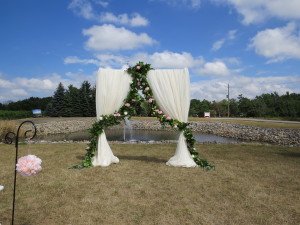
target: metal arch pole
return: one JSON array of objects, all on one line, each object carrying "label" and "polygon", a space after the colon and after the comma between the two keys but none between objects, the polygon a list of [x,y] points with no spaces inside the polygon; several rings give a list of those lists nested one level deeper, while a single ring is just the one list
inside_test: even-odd
[{"label": "metal arch pole", "polygon": [[[32,139],[36,136],[36,127],[32,121],[23,121],[19,126],[17,131],[17,135],[12,132],[8,132],[4,139],[10,139],[8,144],[11,144],[13,140],[7,136],[9,135],[7,134],[11,133],[16,137],[15,142],[16,153],[15,158],[15,163],[14,180],[13,194],[13,198],[12,215],[11,224],[14,225],[14,221],[15,203],[16,187],[17,173],[17,169],[16,171],[17,166],[18,154],[18,148],[19,136],[20,128],[21,128],[23,124],[27,123],[31,123],[34,128],[34,132],[32,137],[29,138]],[[27,130],[24,135],[25,137],[26,138],[27,138],[26,134],[31,131],[33,130]]]}]

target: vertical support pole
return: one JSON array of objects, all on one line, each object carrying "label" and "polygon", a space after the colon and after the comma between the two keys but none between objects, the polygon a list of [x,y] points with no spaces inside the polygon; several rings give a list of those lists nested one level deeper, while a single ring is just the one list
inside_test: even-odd
[{"label": "vertical support pole", "polygon": [[228,102],[228,117],[230,117],[230,102],[229,89],[229,82],[228,85],[228,96],[227,94]]},{"label": "vertical support pole", "polygon": [[[14,225],[15,200],[16,190],[17,170],[18,152],[19,134],[21,126],[26,123],[31,123],[32,127],[33,125],[34,131],[32,137],[29,137],[29,139],[33,139],[35,137],[36,133],[36,127],[32,121],[23,121],[19,126],[16,134],[12,132],[8,132],[5,137],[5,143],[10,144],[12,144],[14,136],[15,138],[15,144],[16,152],[15,157],[14,174],[14,178],[13,195],[13,199],[12,214],[11,225]],[[24,137],[28,139],[27,134],[28,132],[32,132],[32,130],[28,130],[24,133]],[[8,137],[11,135],[13,135],[13,137]]]},{"label": "vertical support pole", "polygon": [[18,154],[18,136],[20,127],[19,127],[16,138],[15,148],[16,148],[15,162],[14,179],[13,194],[13,198],[12,215],[12,219],[11,224],[14,225],[14,217],[15,207],[15,203],[16,187],[17,172],[17,168],[16,164],[17,166]]}]

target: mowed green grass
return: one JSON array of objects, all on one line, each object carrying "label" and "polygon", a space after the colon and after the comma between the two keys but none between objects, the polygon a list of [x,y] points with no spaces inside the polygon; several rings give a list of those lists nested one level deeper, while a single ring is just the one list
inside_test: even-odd
[{"label": "mowed green grass", "polygon": [[[220,119],[216,118],[210,118],[190,117],[188,118],[189,122],[221,122],[232,123],[249,126],[256,127],[269,128],[288,129],[300,129],[300,124],[298,123],[273,122],[271,121],[260,121],[242,120],[237,118],[235,119],[228,119],[224,118]],[[158,120],[154,117],[132,117],[133,120]],[[277,118],[271,118],[274,120]]]},{"label": "mowed green grass", "polygon": [[[300,172],[300,147],[291,148],[286,147],[246,144],[198,144],[197,148],[202,156],[206,158],[217,167],[213,171],[205,171],[200,168],[181,168],[165,166],[165,162],[175,153],[176,144],[110,144],[115,155],[119,157],[120,163],[105,167],[97,167],[78,170],[71,170],[67,168],[80,163],[85,151],[86,144],[80,143],[61,143],[57,144],[45,144],[19,145],[20,156],[34,154],[43,160],[42,166],[43,170],[34,177],[17,177],[15,224],[30,225],[76,225],[153,224],[161,225],[168,224],[201,224],[205,225],[228,224],[247,224],[293,225],[300,224],[300,206],[299,202]],[[4,225],[9,224],[12,206],[14,162],[15,149],[13,145],[0,144],[0,182],[5,188],[0,194],[0,223]]]}]

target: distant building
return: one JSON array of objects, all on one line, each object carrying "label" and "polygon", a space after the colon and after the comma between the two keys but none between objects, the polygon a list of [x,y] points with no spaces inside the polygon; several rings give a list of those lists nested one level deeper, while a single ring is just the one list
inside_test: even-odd
[{"label": "distant building", "polygon": [[41,117],[42,116],[42,112],[41,109],[33,109],[32,111],[33,117]]},{"label": "distant building", "polygon": [[210,112],[204,112],[204,117],[206,118],[210,118]]}]

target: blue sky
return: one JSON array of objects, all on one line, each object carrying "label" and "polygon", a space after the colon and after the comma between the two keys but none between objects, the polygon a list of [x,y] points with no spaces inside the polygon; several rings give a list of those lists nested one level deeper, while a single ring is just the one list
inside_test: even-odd
[{"label": "blue sky", "polygon": [[249,98],[265,93],[277,92],[284,95],[287,91],[300,94],[300,0],[294,0],[166,0],[47,0],[0,0],[0,102],[15,101],[31,97],[43,97],[52,96],[60,81],[66,87],[71,84],[78,87],[85,79],[94,85],[98,68],[124,68],[139,61],[150,63],[153,68],[188,68],[190,73],[191,87],[191,98],[214,100],[221,100],[226,98],[228,83],[230,87],[230,98],[237,98],[240,93]]}]

